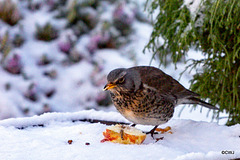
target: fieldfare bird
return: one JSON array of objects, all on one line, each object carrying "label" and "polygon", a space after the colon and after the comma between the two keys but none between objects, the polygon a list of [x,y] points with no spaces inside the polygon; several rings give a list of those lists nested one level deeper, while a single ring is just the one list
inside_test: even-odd
[{"label": "fieldfare bird", "polygon": [[172,118],[174,111],[175,107],[180,104],[197,104],[201,105],[210,109],[218,109],[218,108],[210,104],[199,99],[199,94],[191,91],[182,86],[179,82],[159,69],[154,67],[148,66],[138,66],[130,68],[119,68],[112,71],[108,74],[107,79],[108,82],[104,88],[104,90],[109,90],[110,92],[111,98],[116,108],[125,118],[134,123],[133,126],[137,124],[147,125],[151,125],[156,126],[150,131],[152,138],[156,128],[161,124],[168,122]]}]

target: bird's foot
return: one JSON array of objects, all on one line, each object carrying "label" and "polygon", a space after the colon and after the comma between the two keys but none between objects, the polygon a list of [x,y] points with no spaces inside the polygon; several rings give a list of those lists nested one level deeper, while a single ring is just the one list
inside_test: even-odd
[{"label": "bird's foot", "polygon": [[153,135],[156,134],[160,134],[158,132],[154,132],[148,131],[150,132],[143,132],[146,134],[151,134],[151,136],[154,140],[155,139]]},{"label": "bird's foot", "polygon": [[163,129],[161,128],[156,128],[155,131],[160,132],[162,134],[167,132],[168,133],[172,134],[171,128],[172,127],[168,126],[167,127]]},{"label": "bird's foot", "polygon": [[158,134],[158,132],[155,132],[155,131],[158,126],[159,125],[156,126],[151,130],[148,132],[145,133],[147,134],[151,134],[151,137],[154,139],[153,135],[156,134]]},{"label": "bird's foot", "polygon": [[[148,134],[152,134],[151,131],[147,132],[143,132],[143,133]],[[159,134],[159,132],[154,132],[153,134]]]}]

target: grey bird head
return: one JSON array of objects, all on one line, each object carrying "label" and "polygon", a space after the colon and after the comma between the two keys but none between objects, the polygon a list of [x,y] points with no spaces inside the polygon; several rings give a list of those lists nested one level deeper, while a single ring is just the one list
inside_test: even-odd
[{"label": "grey bird head", "polygon": [[104,88],[104,91],[108,90],[112,92],[117,91],[135,91],[139,89],[141,84],[141,81],[140,76],[138,72],[123,68],[118,68],[120,69],[116,69],[110,72],[107,77],[108,82]]}]

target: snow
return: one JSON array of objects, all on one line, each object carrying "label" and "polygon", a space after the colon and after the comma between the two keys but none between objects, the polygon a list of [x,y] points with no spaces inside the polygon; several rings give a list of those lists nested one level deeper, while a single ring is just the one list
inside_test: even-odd
[{"label": "snow", "polygon": [[192,16],[195,17],[196,16],[196,12],[197,12],[199,8],[201,3],[202,3],[202,0],[184,0],[184,1],[183,5],[187,6],[187,7],[189,10]]},{"label": "snow", "polygon": [[[80,119],[95,119],[122,122],[129,122],[118,113],[113,105],[105,106],[98,105],[97,101],[108,94],[101,90],[106,83],[106,76],[112,69],[123,67],[131,67],[137,65],[149,65],[153,55],[147,50],[143,55],[143,50],[149,39],[152,29],[151,24],[147,21],[138,21],[134,15],[138,12],[143,13],[145,0],[135,1],[125,1],[123,11],[129,18],[133,32],[126,39],[126,44],[118,48],[106,48],[102,49],[96,48],[91,52],[88,48],[92,39],[104,30],[102,25],[106,22],[112,23],[113,19],[112,15],[119,3],[102,2],[97,11],[91,12],[92,14],[99,13],[99,22],[94,29],[77,38],[72,28],[66,28],[67,20],[55,18],[57,12],[50,12],[48,4],[38,0],[31,1],[40,4],[40,9],[32,10],[27,9],[27,1],[16,1],[22,18],[16,26],[10,26],[0,20],[0,40],[8,32],[11,41],[16,34],[23,36],[25,41],[21,47],[13,47],[7,57],[6,62],[16,54],[20,56],[23,73],[19,75],[9,73],[4,68],[5,63],[0,65],[0,148],[0,159],[8,160],[31,159],[37,160],[68,159],[159,159],[163,160],[175,159],[179,160],[192,159],[200,159],[219,160],[240,157],[240,125],[230,126],[220,126],[226,122],[227,113],[220,113],[220,121],[213,117],[213,112],[199,106],[195,109],[183,105],[176,107],[173,118],[161,127],[171,126],[173,134],[154,135],[158,137],[164,136],[164,139],[157,142],[148,135],[146,139],[142,145],[129,145],[113,144],[109,142],[99,143],[103,138],[102,132],[106,130],[106,125],[98,123],[92,123],[76,121]],[[49,42],[37,40],[35,36],[36,24],[42,26],[49,22],[59,30],[59,37]],[[174,78],[179,80],[179,75],[185,68],[186,64],[179,64],[177,71],[172,63],[165,68],[161,66],[162,70]],[[179,81],[188,89],[190,85],[189,81],[195,73],[194,69],[191,73],[185,72]],[[185,0],[184,4],[188,7],[193,15],[196,11],[200,1]],[[64,53],[70,48],[73,52],[81,56],[81,60],[75,63],[69,62],[69,53]],[[200,59],[204,56],[199,52],[190,49],[188,58]],[[39,65],[43,56],[47,56],[51,63],[47,65]],[[139,125],[135,126],[144,131],[149,131],[153,127]],[[32,101],[25,97],[30,94],[35,94],[38,101]],[[120,34],[111,26],[108,31],[115,36]],[[154,59],[150,65],[158,67],[160,62]],[[45,76],[46,72],[56,73],[54,77]],[[222,154],[221,151],[234,151],[234,154]],[[69,7],[74,0],[68,0],[65,8]],[[51,98],[45,95],[51,91],[55,92]],[[68,140],[73,140],[72,144],[68,145]],[[4,54],[0,53],[0,61]],[[48,3],[53,3],[59,1],[55,0]],[[87,141],[91,145],[85,145]],[[37,125],[44,125],[43,128]]]},{"label": "snow", "polygon": [[105,116],[106,117],[111,117],[111,121],[122,122],[128,123],[127,122],[127,120],[125,119],[119,114],[115,112],[109,112],[90,110],[84,110],[84,111],[72,113],[68,112],[64,113],[46,113],[42,115],[38,116],[34,116],[29,118],[19,118],[15,119],[13,118],[5,120],[0,121],[0,125],[3,126],[8,127],[13,126],[17,128],[24,128],[28,126],[33,126],[39,124],[47,124],[52,121],[62,122],[69,121],[75,121],[79,119],[91,119],[106,120]]},{"label": "snow", "polygon": [[[186,6],[190,12],[192,20],[195,21],[195,27],[202,27],[203,24],[204,14],[203,14],[198,10],[203,10],[204,8],[204,6],[202,4],[206,1],[204,0],[184,0],[183,6],[181,7]],[[192,27],[190,23],[189,23],[185,30],[185,32],[186,32],[192,29]],[[196,19],[196,17],[198,13],[198,17]]]},{"label": "snow", "polygon": [[[60,159],[58,160],[81,159],[137,159],[186,160],[190,159],[201,160],[220,160],[231,159],[240,157],[240,139],[239,135],[240,125],[236,125],[229,127],[219,125],[215,123],[201,122],[190,120],[181,120],[173,119],[160,127],[171,126],[173,134],[168,133],[155,135],[155,138],[164,136],[163,140],[155,141],[149,134],[142,145],[132,145],[116,144],[109,142],[100,143],[103,138],[102,133],[108,126],[98,123],[79,122],[81,121],[72,122],[72,120],[88,118],[91,119],[99,119],[113,121],[119,121],[128,122],[119,113],[89,110],[90,111],[82,111],[74,113],[48,113],[40,116],[36,116],[28,118],[19,118],[4,120],[0,121],[0,159],[9,160],[24,159],[45,160]],[[147,126],[137,125],[136,127],[144,131],[150,130],[152,126]],[[34,124],[44,124],[44,127],[33,127]],[[226,151],[233,151],[235,154],[221,154]],[[14,127],[25,127],[30,126],[24,129],[18,129]],[[68,140],[73,140],[72,144],[68,144]],[[85,144],[90,142],[90,146]]]}]

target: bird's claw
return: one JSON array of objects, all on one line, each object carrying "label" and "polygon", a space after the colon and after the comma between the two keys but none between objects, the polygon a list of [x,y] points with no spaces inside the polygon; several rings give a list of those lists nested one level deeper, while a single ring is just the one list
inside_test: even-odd
[{"label": "bird's claw", "polygon": [[151,134],[151,136],[154,140],[155,139],[153,135],[156,134],[158,134],[158,132],[154,132],[148,131],[150,132],[143,132],[146,134]]}]

